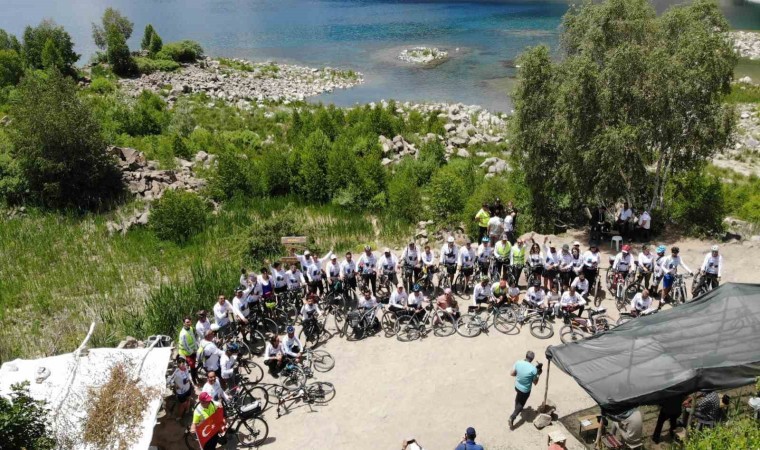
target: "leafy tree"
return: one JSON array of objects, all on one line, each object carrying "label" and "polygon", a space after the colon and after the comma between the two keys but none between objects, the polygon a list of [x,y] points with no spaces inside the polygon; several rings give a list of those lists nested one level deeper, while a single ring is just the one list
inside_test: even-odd
[{"label": "leafy tree", "polygon": [[466,186],[464,182],[456,172],[447,166],[441,169],[434,174],[428,186],[428,191],[427,196],[431,211],[438,217],[452,221],[454,217],[460,213],[464,207],[468,194]]},{"label": "leafy tree", "polygon": [[300,166],[298,168],[298,185],[305,198],[314,202],[323,202],[329,199],[329,191],[325,181],[327,173],[327,155],[331,149],[331,144],[328,138],[321,130],[316,130],[306,139],[300,152],[301,156]]},{"label": "leafy tree", "polygon": [[42,55],[42,64],[45,69],[55,69],[59,71],[65,70],[65,64],[62,56],[55,43],[52,39],[48,39],[43,48]]},{"label": "leafy tree", "polygon": [[[515,93],[515,153],[531,193],[539,228],[549,228],[562,209],[624,197],[633,203],[647,203],[650,209],[662,206],[664,190],[671,176],[695,169],[727,144],[734,125],[732,108],[721,103],[729,91],[736,57],[725,35],[728,25],[715,3],[708,0],[699,0],[687,5],[674,7],[658,17],[647,0],[607,0],[600,3],[585,2],[582,7],[572,7],[563,19],[562,43],[565,57],[559,62],[552,62],[547,47],[532,48],[521,56],[518,86]],[[650,179],[643,192],[636,185]]]},{"label": "leafy tree", "polygon": [[760,448],[760,428],[752,418],[746,417],[732,417],[728,421],[719,423],[714,427],[705,427],[700,430],[695,430],[691,432],[689,438],[682,447],[686,450],[738,449]]},{"label": "leafy tree", "polygon": [[[44,20],[36,27],[26,26],[23,37],[23,55],[26,66],[33,69],[45,69],[43,57],[44,49],[50,39],[52,41],[61,59],[61,72],[67,75],[75,75],[74,64],[79,60],[80,55],[76,54],[73,49],[74,45],[70,35],[66,32],[62,26],[57,26],[52,20]],[[48,59],[52,52],[48,49]]]},{"label": "leafy tree", "polygon": [[14,145],[13,156],[18,160],[21,171],[35,200],[45,206],[90,208],[100,206],[120,193],[122,189],[121,175],[113,161],[105,152],[106,145],[102,138],[99,126],[93,116],[89,106],[80,100],[76,83],[54,70],[48,73],[34,73],[23,78],[12,101],[10,113],[12,117],[11,139]]},{"label": "leafy tree", "polygon": [[10,398],[0,397],[0,441],[9,448],[20,449],[48,450],[56,448],[56,442],[48,428],[48,411],[46,402],[33,399],[29,394],[27,383],[12,385]]},{"label": "leafy tree", "polygon": [[155,204],[150,213],[150,227],[160,239],[183,243],[204,229],[208,221],[208,208],[205,202],[195,193],[185,191],[167,190]]},{"label": "leafy tree", "polygon": [[406,170],[396,174],[390,181],[387,189],[388,211],[392,216],[411,222],[415,220],[420,216],[421,210],[420,206],[421,202],[421,193],[419,187],[416,185],[414,173],[410,170]]},{"label": "leafy tree", "polygon": [[161,38],[156,32],[152,35],[148,50],[150,55],[156,55],[161,51],[163,47],[163,43]]},{"label": "leafy tree", "polygon": [[106,41],[107,39],[107,48],[106,55],[108,63],[110,64],[114,73],[124,76],[134,74],[137,70],[136,64],[131,55],[124,36],[114,25],[107,30]]},{"label": "leafy tree", "polygon": [[727,212],[722,192],[720,179],[714,176],[705,175],[701,170],[675,176],[666,188],[667,210],[674,222],[684,228],[687,233],[695,235],[714,235],[723,231],[723,219]]},{"label": "leafy tree", "polygon": [[147,24],[144,30],[143,37],[141,41],[141,50],[149,50],[150,45],[152,37],[156,33],[152,24]]},{"label": "leafy tree", "polygon": [[254,162],[231,153],[224,153],[219,156],[216,171],[211,177],[209,187],[210,195],[216,200],[225,200],[230,199],[237,195],[249,196],[255,196],[261,194],[264,189],[260,186],[264,180],[259,175],[260,171]]},{"label": "leafy tree", "polygon": [[14,50],[4,49],[6,50],[0,50],[0,88],[7,86],[12,86],[17,84],[23,75],[23,62],[18,53]]},{"label": "leafy tree", "polygon": [[117,10],[109,7],[105,11],[102,17],[100,25],[92,22],[92,36],[96,46],[102,50],[106,50],[110,46],[109,41],[109,34],[113,31],[122,35],[125,42],[131,37],[133,30],[133,23],[127,17],[123,15]]},{"label": "leafy tree", "polygon": [[274,257],[282,253],[281,236],[292,236],[301,234],[303,230],[301,224],[303,221],[298,218],[295,213],[295,209],[292,204],[288,204],[285,208],[272,214],[271,216],[262,217],[254,221],[250,228],[248,245],[244,255],[245,259],[256,264],[263,264],[265,259]]},{"label": "leafy tree", "polygon": [[8,33],[4,30],[0,28],[0,50],[13,50],[20,54],[22,50],[19,42],[17,38],[13,35]]}]

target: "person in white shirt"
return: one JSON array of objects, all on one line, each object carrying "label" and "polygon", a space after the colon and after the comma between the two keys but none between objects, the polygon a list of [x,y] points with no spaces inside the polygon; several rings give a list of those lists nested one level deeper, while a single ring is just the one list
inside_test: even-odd
[{"label": "person in white shirt", "polygon": [[220,295],[218,298],[218,302],[214,305],[213,309],[215,318],[215,322],[220,328],[219,334],[223,335],[227,333],[229,329],[229,315],[233,314],[239,318],[242,322],[247,324],[248,320],[239,312],[235,311],[231,303],[227,301],[224,295]]},{"label": "person in white shirt", "polygon": [[681,259],[679,255],[680,251],[678,247],[674,246],[671,250],[671,256],[663,258],[661,265],[662,270],[664,275],[663,280],[663,288],[661,298],[664,301],[668,301],[670,292],[679,266],[683,267],[690,275],[694,275],[692,272]]},{"label": "person in white shirt", "polygon": [[333,253],[331,249],[326,255],[321,258],[317,259],[307,251],[302,255],[295,254],[296,256],[305,270],[308,277],[308,284],[311,292],[315,293],[324,294],[324,288],[322,280],[322,266],[329,260]]},{"label": "person in white shirt", "polygon": [[214,342],[215,330],[216,326],[213,326],[212,329],[208,330],[204,338],[200,341],[197,356],[197,360],[200,365],[201,363],[207,372],[213,371],[219,372],[220,368],[220,359],[223,353],[216,345]]},{"label": "person in white shirt", "polygon": [[514,226],[514,220],[516,213],[512,212],[506,215],[504,219],[504,233],[507,237],[507,238],[511,245],[515,242],[514,235],[515,237]]},{"label": "person in white shirt", "polygon": [[553,284],[550,291],[546,295],[546,302],[548,307],[556,311],[558,309],[558,305],[561,299],[561,295],[559,291],[559,287],[555,284]]},{"label": "person in white shirt", "polygon": [[640,238],[641,238],[643,242],[648,242],[650,238],[651,221],[652,219],[650,213],[646,210],[644,210],[639,218],[638,225],[640,234]]},{"label": "person in white shirt", "polygon": [[[664,276],[664,272],[662,268],[662,263],[665,257],[666,247],[663,245],[659,245],[656,249],[656,254],[654,258],[653,270],[654,276],[652,280],[651,286],[649,288],[650,293],[656,295],[660,294],[658,287],[660,282]],[[660,301],[662,298],[660,296]]]},{"label": "person in white shirt", "polygon": [[559,255],[559,267],[560,281],[562,285],[566,285],[571,282],[575,275],[573,272],[573,258],[570,252],[570,248],[568,244],[563,244],[561,252]]},{"label": "person in white shirt", "polygon": [[379,259],[378,263],[382,270],[384,275],[386,276],[391,286],[394,286],[398,284],[398,280],[396,271],[398,266],[398,261],[396,257],[392,253],[390,249],[386,247],[383,252],[383,254]]},{"label": "person in white shirt", "polygon": [[623,280],[627,277],[630,269],[633,264],[633,259],[630,253],[631,247],[627,244],[623,246],[621,252],[617,254],[612,265],[613,271],[620,274]]},{"label": "person in white shirt", "polygon": [[502,218],[495,214],[489,219],[488,226],[488,233],[489,239],[493,242],[497,242],[501,237],[504,233],[504,223]]},{"label": "person in white shirt", "polygon": [[631,301],[631,305],[632,309],[631,311],[632,315],[636,316],[642,313],[650,308],[652,303],[652,299],[647,289],[645,289],[641,292],[637,293]]},{"label": "person in white shirt", "polygon": [[361,271],[361,275],[364,282],[365,286],[371,286],[372,295],[376,294],[377,267],[378,263],[376,256],[372,252],[370,246],[365,246],[364,251],[358,262]]},{"label": "person in white shirt", "polygon": [[625,240],[629,239],[630,224],[630,220],[633,216],[633,212],[629,206],[628,202],[624,202],[623,208],[622,208],[617,217],[616,224],[621,235]]},{"label": "person in white shirt", "polygon": [[[376,328],[379,326],[379,322],[377,318],[377,307],[380,305],[377,300],[375,296],[370,293],[371,292],[365,290],[362,296],[359,300],[358,307],[365,312],[375,309],[375,314],[371,317],[363,316],[365,320],[365,324],[367,328]],[[371,323],[367,323],[366,321],[371,321]]]},{"label": "person in white shirt", "polygon": [[221,386],[225,388],[232,386],[234,383],[234,371],[238,356],[239,348],[237,344],[233,343],[230,343],[226,345],[225,351],[221,357],[220,362]]},{"label": "person in white shirt", "polygon": [[289,325],[286,330],[287,334],[284,340],[283,345],[283,351],[285,356],[292,358],[299,362],[301,361],[302,353],[304,348],[299,339],[295,334],[295,328],[291,325]]},{"label": "person in white shirt", "polygon": [[328,291],[333,291],[337,286],[341,286],[339,282],[342,277],[342,268],[340,263],[338,262],[337,255],[332,254],[329,262],[326,267],[326,273],[328,281]]},{"label": "person in white shirt", "polygon": [[421,286],[415,284],[412,289],[413,289],[413,293],[408,297],[407,302],[407,306],[412,313],[414,318],[421,321],[424,316],[425,312],[424,307],[424,302],[427,300],[422,292]]},{"label": "person in white shirt", "polygon": [[507,292],[510,303],[517,305],[520,301],[520,290],[516,282],[517,281],[510,281],[509,288]]},{"label": "person in white shirt", "polygon": [[340,267],[341,271],[341,280],[343,281],[345,288],[349,291],[355,291],[357,286],[356,273],[357,275],[357,263],[353,259],[351,252],[346,252],[344,261],[342,262]]},{"label": "person in white shirt", "polygon": [[290,265],[289,271],[286,271],[285,275],[287,286],[288,291],[292,291],[299,290],[306,285],[303,275],[296,265]]},{"label": "person in white shirt", "polygon": [[424,251],[421,255],[421,259],[424,269],[426,273],[427,282],[431,287],[433,284],[433,277],[436,272],[437,274],[437,260],[429,245],[424,246]]},{"label": "person in white shirt", "polygon": [[247,319],[249,316],[250,312],[248,304],[248,293],[240,289],[237,289],[233,298],[232,305],[235,315],[241,315]]},{"label": "person in white shirt", "polygon": [[270,270],[272,277],[274,280],[274,290],[275,294],[281,294],[287,291],[288,286],[287,283],[287,271],[283,269],[281,262],[274,262],[274,264],[270,265]]},{"label": "person in white shirt", "polygon": [[479,265],[480,269],[480,273],[484,274],[488,274],[489,269],[491,260],[493,253],[493,248],[488,237],[484,236],[481,243],[478,247],[477,252],[477,261]]},{"label": "person in white shirt", "polygon": [[560,256],[556,250],[556,246],[549,240],[547,235],[544,239],[545,251],[546,251],[545,255],[543,275],[543,282],[546,290],[550,290],[551,286],[554,282],[555,278],[559,273],[559,269],[561,261]]},{"label": "person in white shirt", "polygon": [[403,252],[401,260],[404,267],[405,272],[405,276],[408,276],[407,271],[410,268],[413,274],[412,280],[416,279],[422,271],[422,265],[420,257],[419,252],[414,242],[410,242]]},{"label": "person in white shirt", "polygon": [[571,313],[577,310],[578,312],[577,316],[580,318],[584,310],[585,300],[581,296],[576,293],[575,289],[571,285],[568,291],[565,291],[562,295],[560,302],[560,308],[567,313]]},{"label": "person in white shirt", "polygon": [[574,277],[583,271],[583,259],[581,255],[580,250],[578,247],[573,246],[570,253],[571,259],[572,272],[571,276]]},{"label": "person in white shirt", "polygon": [[649,287],[654,267],[655,259],[655,255],[650,252],[648,245],[643,245],[642,250],[639,254],[637,264],[639,274],[638,277],[638,281],[643,281],[643,287]]},{"label": "person in white shirt", "polygon": [[470,278],[474,272],[474,266],[476,259],[476,254],[471,245],[471,241],[467,240],[464,247],[460,249],[457,263],[458,265],[457,269],[464,275],[465,281],[464,286],[469,286]]},{"label": "person in white shirt", "polygon": [[489,279],[485,276],[482,276],[480,282],[473,287],[473,306],[476,307],[482,303],[487,303],[490,301],[493,294],[492,291],[492,287],[489,283]]},{"label": "person in white shirt", "polygon": [[193,387],[192,378],[185,359],[179,358],[177,361],[177,367],[173,373],[171,378],[177,403],[177,420],[181,420],[188,409],[193,392],[192,387]]},{"label": "person in white shirt", "polygon": [[583,268],[582,270],[589,283],[589,287],[594,287],[596,283],[596,279],[598,275],[600,262],[601,259],[597,244],[592,244],[589,250],[584,253],[582,258],[583,260]]},{"label": "person in white shirt", "polygon": [[398,283],[397,288],[390,294],[389,305],[389,310],[397,314],[403,311],[407,311],[407,294],[404,289],[404,285],[402,283]]},{"label": "person in white shirt", "polygon": [[589,287],[589,283],[585,276],[583,272],[580,272],[576,278],[572,282],[570,286],[574,288],[576,292],[580,294],[584,299],[588,298]]},{"label": "person in white shirt", "polygon": [[457,264],[459,252],[454,242],[454,238],[450,235],[441,249],[440,256],[440,264],[446,268],[446,272],[449,278],[450,284],[453,284],[453,279],[457,269]]},{"label": "person in white shirt", "polygon": [[203,339],[208,331],[209,331],[211,327],[211,323],[207,318],[207,314],[206,310],[200,310],[197,314],[198,320],[195,326],[196,337],[199,341]]},{"label": "person in white shirt", "polygon": [[207,374],[207,382],[203,386],[201,392],[204,392],[210,395],[214,401],[229,401],[230,397],[226,394],[222,387],[215,371],[212,371]]},{"label": "person in white shirt", "polygon": [[306,322],[310,320],[314,320],[321,315],[321,311],[318,306],[316,302],[316,294],[312,293],[307,296],[306,301],[303,305],[300,312],[302,321],[302,323]]},{"label": "person in white shirt", "polygon": [[274,335],[270,339],[265,348],[264,357],[264,363],[268,368],[269,373],[275,378],[279,378],[279,373],[285,365],[284,352],[285,354],[284,347],[278,335]]},{"label": "person in white shirt", "polygon": [[539,285],[535,285],[530,287],[529,287],[526,293],[525,301],[529,307],[542,310],[547,308],[545,296],[546,297],[544,289]]},{"label": "person in white shirt", "polygon": [[531,246],[527,257],[526,262],[531,272],[534,276],[540,283],[541,277],[543,275],[544,267],[544,256],[542,252],[538,243],[534,241]]},{"label": "person in white shirt", "polygon": [[719,248],[717,245],[713,245],[710,252],[705,255],[702,265],[700,268],[700,273],[703,278],[702,283],[710,283],[711,288],[714,288],[718,286],[721,278],[721,274],[723,263],[723,257],[719,252]]}]

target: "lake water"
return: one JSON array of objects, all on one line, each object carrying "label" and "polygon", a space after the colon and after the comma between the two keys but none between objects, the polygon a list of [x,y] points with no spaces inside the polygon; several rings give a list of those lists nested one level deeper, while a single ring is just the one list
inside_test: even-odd
[{"label": "lake water", "polygon": [[[365,74],[366,83],[359,87],[320,96],[316,100],[344,105],[389,99],[417,101],[452,101],[483,105],[492,110],[507,111],[511,108],[507,93],[511,86],[510,76],[514,74],[513,61],[525,47],[546,43],[556,49],[559,23],[570,1],[514,1],[286,0],[0,0],[0,28],[21,36],[24,25],[37,23],[44,18],[52,18],[70,32],[84,63],[96,50],[91,38],[91,22],[97,21],[107,6],[116,7],[134,21],[136,29],[129,45],[137,48],[145,24],[152,23],[165,42],[186,38],[199,41],[209,55],[236,57],[355,69]],[[436,46],[448,50],[453,58],[434,69],[422,69],[403,64],[395,58],[403,47],[414,45]],[[760,5],[740,0],[721,0],[721,7],[735,29],[760,29]],[[655,3],[659,11],[678,1],[660,0]]]}]

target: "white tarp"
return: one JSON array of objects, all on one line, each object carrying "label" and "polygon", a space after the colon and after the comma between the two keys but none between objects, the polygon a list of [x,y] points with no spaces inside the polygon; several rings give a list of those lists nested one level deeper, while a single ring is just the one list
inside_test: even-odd
[{"label": "white tarp", "polygon": [[[35,399],[46,400],[51,411],[50,416],[54,432],[57,437],[68,437],[67,441],[74,443],[73,448],[79,450],[100,450],[81,442],[83,425],[86,418],[88,393],[89,388],[102,386],[107,380],[111,367],[120,362],[124,363],[136,373],[131,374],[141,387],[150,388],[159,393],[152,398],[147,409],[143,413],[143,420],[141,428],[133,431],[138,435],[129,450],[148,450],[166,386],[165,374],[171,354],[171,348],[129,349],[101,348],[90,350],[76,359],[73,353],[32,360],[19,359],[5,363],[0,368],[0,394],[7,397],[11,391],[11,385],[28,381],[30,394]],[[36,383],[39,367],[47,368],[51,374],[41,383]]]}]

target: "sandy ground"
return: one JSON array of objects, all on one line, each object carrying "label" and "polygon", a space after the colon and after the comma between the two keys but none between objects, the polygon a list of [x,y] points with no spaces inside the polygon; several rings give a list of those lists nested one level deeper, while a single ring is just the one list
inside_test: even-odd
[{"label": "sandy ground", "polygon": [[[455,335],[441,339],[432,335],[425,340],[405,343],[378,335],[358,342],[349,342],[335,336],[322,347],[334,356],[337,366],[330,372],[317,375],[316,380],[333,382],[338,395],[328,405],[314,408],[313,414],[307,407],[297,408],[279,419],[271,408],[265,415],[270,430],[268,443],[261,448],[274,449],[398,449],[402,439],[414,437],[428,450],[454,449],[467,426],[474,426],[478,433],[478,441],[488,449],[546,449],[548,432],[564,428],[557,422],[543,430],[537,430],[530,422],[542,401],[545,387],[546,369],[528,402],[528,407],[512,432],[508,429],[507,420],[514,403],[514,379],[508,375],[514,362],[524,357],[526,350],[534,350],[539,361],[546,361],[544,353],[547,346],[560,344],[558,333],[561,325],[555,324],[555,335],[549,340],[534,339],[527,327],[517,334],[505,335],[495,330],[471,339]],[[760,269],[760,242],[746,242],[721,245],[724,261],[723,281],[757,282]],[[593,406],[595,402],[568,376],[552,366],[547,397],[556,404],[558,416],[563,416]],[[679,240],[685,263],[696,270],[712,243],[695,240]],[[164,448],[183,448],[184,444],[164,442],[170,429],[178,430],[175,425],[168,429],[156,428],[156,441]],[[555,243],[586,241],[580,232],[552,238]],[[584,448],[565,431],[570,449]],[[609,299],[602,304],[614,315],[615,307]],[[601,250],[606,254],[611,252],[606,243]],[[662,243],[669,246],[675,243],[665,239]]]}]

